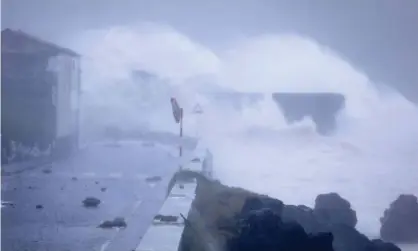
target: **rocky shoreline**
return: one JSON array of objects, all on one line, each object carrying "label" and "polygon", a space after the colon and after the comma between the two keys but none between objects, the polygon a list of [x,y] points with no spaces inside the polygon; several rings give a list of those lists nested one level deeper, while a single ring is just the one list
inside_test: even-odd
[{"label": "rocky shoreline", "polygon": [[[232,233],[234,229],[239,229],[238,222],[248,221],[248,217],[262,220],[271,219],[267,222],[276,222],[275,229],[281,229],[273,239],[278,240],[283,239],[275,244],[289,247],[288,238],[279,238],[286,235],[289,227],[298,234],[301,239],[297,242],[316,243],[320,250],[351,251],[400,251],[401,249],[393,243],[387,242],[391,238],[379,239],[370,239],[355,228],[357,221],[356,213],[351,207],[349,202],[335,193],[317,195],[314,208],[301,205],[286,205],[280,200],[239,188],[225,186],[219,182],[199,177],[195,200],[193,202],[192,209],[186,220],[186,225],[179,250],[193,251],[198,250],[234,250],[232,243],[238,243],[237,235]],[[246,236],[246,242],[251,241],[251,237]],[[387,220],[389,213],[389,208],[385,214]],[[290,250],[301,250],[292,246]],[[413,199],[409,197],[408,201],[413,204]],[[319,249],[308,249],[307,251]]]}]

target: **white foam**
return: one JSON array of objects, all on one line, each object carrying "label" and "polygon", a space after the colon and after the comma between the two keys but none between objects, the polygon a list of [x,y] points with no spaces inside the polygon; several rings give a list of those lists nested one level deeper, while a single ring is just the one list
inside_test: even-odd
[{"label": "white foam", "polygon": [[[400,193],[418,193],[418,153],[418,113],[416,107],[394,92],[387,90],[383,93],[377,90],[367,77],[326,47],[320,45],[311,39],[290,35],[268,35],[243,39],[225,51],[213,51],[168,27],[148,24],[132,27],[116,27],[105,30],[84,32],[74,42],[74,46],[87,57],[83,67],[86,97],[85,107],[97,109],[90,115],[96,123],[108,123],[110,118],[113,123],[134,127],[140,126],[177,132],[179,126],[173,122],[168,96],[175,95],[185,109],[185,133],[194,136],[198,133],[213,151],[216,175],[226,183],[237,185],[279,197],[288,203],[307,204],[311,205],[318,193],[334,191],[349,199],[358,213],[360,229],[371,235],[378,234],[379,219],[385,207]],[[270,92],[274,91],[313,92],[331,91],[344,94],[348,103],[338,120],[338,133],[332,137],[323,137],[316,134],[312,122],[308,120],[293,126],[286,125],[281,114],[272,101],[267,99],[256,106],[248,107],[240,112],[210,104],[195,90],[186,89],[187,80],[192,78],[196,81],[215,83],[222,87],[244,91]],[[154,72],[166,80],[156,84],[155,105],[142,111],[138,90],[129,78],[129,72],[138,68]],[[197,121],[190,111],[196,102],[201,102],[204,112]]]}]

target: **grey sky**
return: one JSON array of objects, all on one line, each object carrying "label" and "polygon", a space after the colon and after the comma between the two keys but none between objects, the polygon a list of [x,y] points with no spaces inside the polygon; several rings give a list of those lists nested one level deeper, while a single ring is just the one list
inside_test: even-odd
[{"label": "grey sky", "polygon": [[243,35],[253,35],[269,32],[291,32],[309,36],[337,51],[376,81],[388,83],[402,90],[408,97],[418,101],[418,0],[353,0],[349,1],[339,0],[228,0],[176,0],[47,0],[2,0],[2,27],[18,28],[54,41],[62,41],[77,31],[87,28],[101,28],[111,25],[121,25],[141,21],[154,21],[167,23],[196,40],[212,47],[218,47],[236,36]]}]

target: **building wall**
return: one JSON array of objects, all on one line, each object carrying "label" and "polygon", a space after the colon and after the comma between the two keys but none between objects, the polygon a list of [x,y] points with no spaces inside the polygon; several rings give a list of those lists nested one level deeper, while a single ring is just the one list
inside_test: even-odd
[{"label": "building wall", "polygon": [[53,88],[53,99],[56,107],[57,123],[56,137],[61,138],[77,134],[79,110],[79,92],[80,82],[79,73],[79,59],[61,53],[60,55],[50,58],[48,68],[51,71],[55,72],[57,79],[57,84]]}]

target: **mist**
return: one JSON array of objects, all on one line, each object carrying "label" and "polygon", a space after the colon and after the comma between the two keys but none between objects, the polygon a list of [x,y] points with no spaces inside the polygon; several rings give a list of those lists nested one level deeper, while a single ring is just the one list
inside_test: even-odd
[{"label": "mist", "polygon": [[[379,218],[385,208],[401,193],[418,194],[418,173],[415,168],[418,164],[418,115],[416,105],[395,90],[405,88],[391,81],[401,74],[396,66],[400,58],[387,56],[385,66],[363,61],[362,67],[347,58],[347,54],[322,42],[328,33],[320,38],[299,32],[307,27],[294,22],[295,26],[304,27],[298,30],[282,27],[280,20],[294,19],[290,14],[281,16],[276,13],[277,7],[245,1],[238,15],[233,5],[223,8],[218,18],[214,17],[218,5],[204,5],[209,9],[206,22],[200,16],[205,10],[180,10],[175,16],[169,5],[160,8],[148,6],[149,13],[139,11],[145,20],[134,20],[135,8],[130,6],[125,15],[116,11],[111,18],[98,11],[103,23],[85,17],[88,28],[66,22],[72,33],[62,33],[55,37],[44,28],[26,23],[26,28],[47,36],[80,52],[83,56],[83,101],[85,130],[94,131],[103,126],[114,125],[128,130],[136,128],[177,133],[178,127],[173,121],[169,98],[174,95],[185,109],[185,134],[191,136],[199,135],[202,144],[210,148],[214,156],[216,177],[226,184],[239,186],[282,199],[287,203],[312,205],[317,194],[327,192],[337,192],[349,199],[359,216],[359,228],[370,236],[378,235]],[[237,110],[212,103],[199,88],[199,84],[216,91],[225,89],[246,92],[336,92],[345,95],[347,104],[337,119],[338,129],[331,138],[316,134],[313,122],[308,119],[291,126],[286,123],[281,113],[270,99],[266,98],[260,103]],[[148,90],[141,89],[131,73],[137,70],[146,71],[156,76]],[[401,78],[410,94],[414,77],[410,72],[409,77]],[[191,114],[195,103],[202,104],[204,115]],[[389,71],[398,72],[390,77],[383,77]],[[300,13],[307,10],[300,5],[296,12]],[[385,80],[388,87],[380,84],[380,79]],[[369,52],[368,56],[374,56],[378,52]],[[271,28],[276,25],[282,28],[275,30]],[[199,20],[195,26],[189,23]],[[179,18],[189,13],[188,18]],[[369,73],[365,68],[374,68]]]}]

